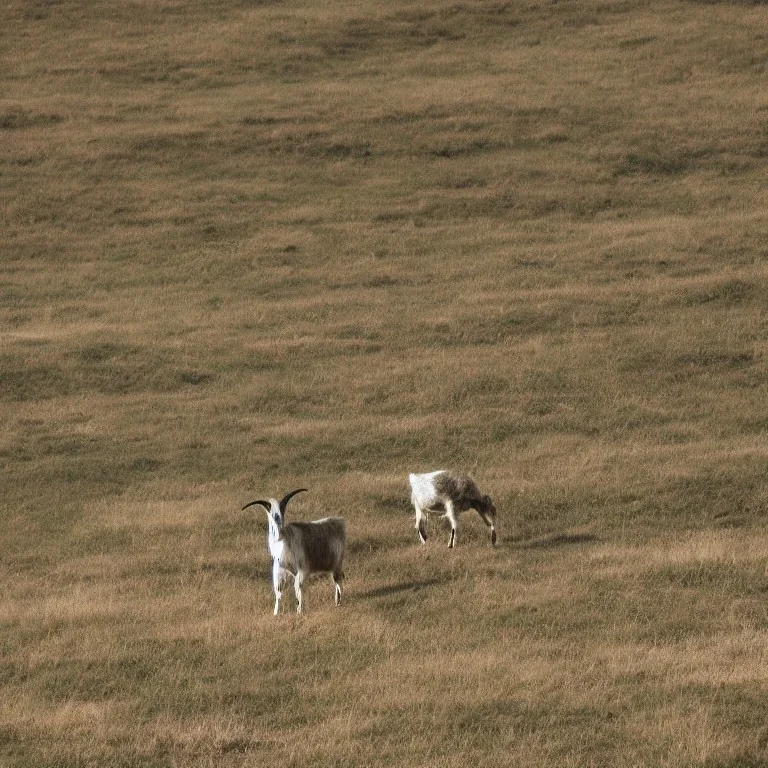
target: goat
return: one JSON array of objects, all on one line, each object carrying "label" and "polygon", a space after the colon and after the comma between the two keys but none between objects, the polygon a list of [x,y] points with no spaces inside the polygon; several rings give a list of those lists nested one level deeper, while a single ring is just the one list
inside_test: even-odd
[{"label": "goat", "polygon": [[481,493],[476,483],[471,476],[450,471],[442,470],[421,474],[409,473],[409,481],[412,492],[411,499],[416,511],[416,527],[421,543],[425,545],[427,538],[426,524],[430,512],[438,512],[449,519],[451,530],[449,548],[455,547],[458,514],[469,509],[475,509],[487,526],[491,527],[491,544],[496,545],[497,536],[495,525],[496,509],[490,497]]},{"label": "goat", "polygon": [[285,512],[288,501],[296,494],[308,490],[302,488],[290,492],[279,501],[273,498],[249,502],[242,509],[255,505],[262,505],[267,512],[269,526],[268,545],[273,561],[273,586],[276,599],[273,615],[278,615],[282,596],[282,582],[287,573],[292,575],[297,603],[297,614],[302,612],[303,603],[301,587],[307,576],[313,573],[331,572],[335,588],[335,605],[341,605],[341,583],[344,577],[342,566],[346,541],[346,530],[344,518],[330,517],[310,522],[285,523]]}]

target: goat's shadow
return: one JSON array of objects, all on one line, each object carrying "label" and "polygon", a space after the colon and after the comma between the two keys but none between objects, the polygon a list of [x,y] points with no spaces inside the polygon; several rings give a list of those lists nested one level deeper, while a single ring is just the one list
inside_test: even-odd
[{"label": "goat's shadow", "polygon": [[415,580],[394,584],[385,585],[368,590],[359,594],[360,597],[367,598],[374,598],[391,596],[410,591],[417,591],[444,583],[446,579],[436,578]]},{"label": "goat's shadow", "polygon": [[[541,550],[574,545],[602,543],[602,539],[594,534],[586,533],[556,533],[527,541],[522,541],[510,539],[505,542],[500,542],[492,551],[498,551],[507,547],[522,550]],[[411,580],[398,583],[384,585],[359,593],[360,597],[369,599],[374,598],[388,597],[409,592],[414,592],[447,583],[452,579],[448,576],[417,580]]]}]

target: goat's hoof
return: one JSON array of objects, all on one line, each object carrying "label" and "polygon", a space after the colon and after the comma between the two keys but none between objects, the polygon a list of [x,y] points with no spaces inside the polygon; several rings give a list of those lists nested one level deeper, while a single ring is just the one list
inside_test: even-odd
[{"label": "goat's hoof", "polygon": [[491,544],[495,546],[497,542],[497,534],[495,530],[491,532]]}]

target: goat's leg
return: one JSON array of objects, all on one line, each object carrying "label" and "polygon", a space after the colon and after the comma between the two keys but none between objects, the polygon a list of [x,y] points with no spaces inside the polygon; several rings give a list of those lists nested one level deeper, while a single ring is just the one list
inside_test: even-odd
[{"label": "goat's leg", "polygon": [[304,579],[304,575],[302,571],[299,570],[294,577],[294,589],[297,601],[297,613],[302,613],[303,602],[301,586]]},{"label": "goat's leg", "polygon": [[446,513],[445,511],[446,516],[450,523],[451,527],[451,534],[448,548],[454,548],[456,536],[457,524],[453,502],[450,500],[446,500],[445,505]]},{"label": "goat's leg", "polygon": [[422,544],[425,544],[427,540],[427,526],[428,516],[418,504],[414,504],[416,512],[416,524],[415,526],[418,532],[419,538]]},{"label": "goat's leg", "polygon": [[344,576],[342,571],[337,571],[332,574],[333,583],[335,587],[334,594],[335,603],[337,606],[341,604],[342,588],[341,584]]},{"label": "goat's leg", "polygon": [[273,564],[273,586],[275,597],[274,615],[277,616],[279,612],[281,598],[282,598],[281,584],[283,575],[283,570],[279,563],[276,560]]}]

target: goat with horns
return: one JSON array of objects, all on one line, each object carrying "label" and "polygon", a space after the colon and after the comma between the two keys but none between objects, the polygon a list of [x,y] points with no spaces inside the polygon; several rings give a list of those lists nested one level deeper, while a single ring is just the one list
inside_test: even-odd
[{"label": "goat with horns", "polygon": [[269,526],[268,545],[273,561],[273,586],[276,600],[274,610],[275,616],[279,613],[283,581],[289,573],[293,578],[294,588],[297,601],[297,612],[301,614],[303,605],[301,586],[307,577],[313,573],[330,572],[334,583],[334,594],[336,606],[341,602],[341,583],[344,577],[342,568],[346,541],[346,528],[344,519],[339,517],[329,517],[314,521],[285,523],[285,512],[288,501],[295,495],[308,490],[301,488],[288,493],[279,501],[273,498],[249,502],[242,509],[255,505],[262,505],[267,512]]}]

